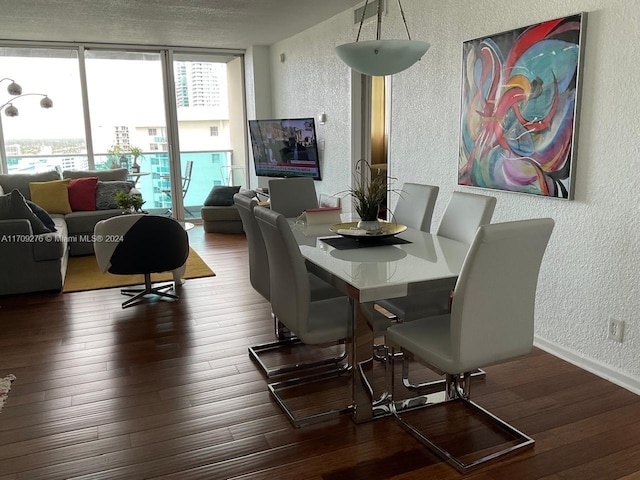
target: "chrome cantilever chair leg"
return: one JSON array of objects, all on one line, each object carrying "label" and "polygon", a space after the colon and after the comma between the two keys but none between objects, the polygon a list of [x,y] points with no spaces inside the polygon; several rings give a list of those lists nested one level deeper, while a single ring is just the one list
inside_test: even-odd
[{"label": "chrome cantilever chair leg", "polygon": [[286,347],[302,346],[303,344],[295,335],[273,316],[275,327],[275,335],[278,341],[248,347],[248,352],[251,359],[258,364],[258,365],[268,378],[272,378],[278,376],[302,370],[306,370],[339,364],[347,357],[347,353],[346,349],[338,355],[314,361],[301,362],[275,367],[270,367],[261,359],[261,354],[278,351]]},{"label": "chrome cantilever chair leg", "polygon": [[[444,400],[438,401],[432,401],[426,396],[417,397],[410,400],[398,402],[391,400],[389,405],[391,412],[404,428],[414,435],[426,446],[461,473],[466,473],[484,463],[504,455],[511,454],[526,448],[534,447],[535,440],[499,418],[473,401],[469,399],[471,376],[469,372],[460,375],[446,375],[446,384]],[[486,423],[491,424],[493,429],[500,430],[508,436],[502,443],[507,447],[500,449],[487,449],[487,453],[481,453],[479,457],[467,461],[466,456],[456,456],[444,448],[431,438],[422,430],[404,417],[417,410],[435,407],[442,403],[459,402],[465,407],[480,414]]]},{"label": "chrome cantilever chair leg", "polygon": [[310,376],[306,376],[269,384],[268,388],[276,402],[284,412],[287,417],[296,428],[309,424],[328,420],[353,411],[353,404],[343,407],[326,410],[320,413],[303,416],[296,416],[293,410],[289,406],[287,401],[283,394],[286,390],[303,387],[307,389],[316,382],[320,382],[332,378],[350,376],[352,367],[346,364],[342,364],[339,369]]},{"label": "chrome cantilever chair leg", "polygon": [[[425,394],[446,390],[446,379],[441,379],[414,384],[409,381],[409,360],[405,358],[402,354],[396,354],[396,358],[402,358],[402,382],[405,388],[412,391],[416,391]],[[486,378],[486,372],[482,369],[477,369],[470,373],[470,377],[482,379]]]}]

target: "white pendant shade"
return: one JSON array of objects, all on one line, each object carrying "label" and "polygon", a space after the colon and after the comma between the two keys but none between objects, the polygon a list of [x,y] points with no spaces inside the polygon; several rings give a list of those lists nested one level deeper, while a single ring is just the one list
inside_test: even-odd
[{"label": "white pendant shade", "polygon": [[374,76],[383,76],[396,74],[412,66],[426,53],[430,46],[429,42],[410,40],[370,40],[339,45],[335,50],[340,59],[346,63],[349,67],[363,74]]}]

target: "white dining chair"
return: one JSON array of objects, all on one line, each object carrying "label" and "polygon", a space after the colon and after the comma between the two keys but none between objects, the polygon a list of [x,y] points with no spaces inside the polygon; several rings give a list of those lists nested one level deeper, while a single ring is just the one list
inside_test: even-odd
[{"label": "white dining chair", "polygon": [[[369,319],[374,332],[374,336],[378,338],[384,336],[388,328],[398,321],[403,322],[411,321],[418,318],[429,317],[450,312],[451,290],[447,288],[435,288],[427,292],[423,292],[419,295],[410,295],[377,301],[376,305],[382,308],[382,312],[375,307],[370,312]],[[482,225],[490,223],[496,204],[496,197],[462,192],[453,192],[441,220],[436,235],[470,244],[477,229]],[[374,358],[387,361],[388,349],[384,340],[374,345]],[[422,383],[405,383],[407,387],[417,390],[428,388],[439,389],[441,382],[437,381],[429,381]],[[473,376],[484,377],[485,373],[482,369],[473,372]]]},{"label": "white dining chair", "polygon": [[430,231],[433,213],[439,190],[437,186],[413,183],[404,183],[401,189],[390,220],[406,226],[412,228],[426,232]]},{"label": "white dining chair", "polygon": [[[457,191],[453,192],[441,219],[437,231],[437,235],[470,244],[474,237],[475,233],[480,226],[490,223],[496,206],[496,197]],[[376,302],[395,317],[404,321],[409,321],[413,319],[447,312],[449,307],[449,298],[450,290],[437,290],[418,296],[408,296]],[[384,326],[384,318],[377,316],[377,331],[384,331],[389,325]]]},{"label": "white dining chair", "polygon": [[[534,440],[492,414],[470,400],[470,371],[507,361],[530,353],[533,343],[536,293],[541,262],[554,226],[554,220],[547,218],[486,225],[478,227],[464,262],[453,293],[450,313],[394,325],[387,330],[387,341],[392,350],[392,364],[396,350],[401,351],[403,380],[408,383],[408,358],[414,358],[435,371],[446,376],[445,402],[460,402],[470,409],[466,423],[469,427],[458,434],[456,450],[465,445],[471,445],[472,452],[449,452],[441,441],[446,438],[447,418],[438,426],[438,439],[417,425],[417,398],[395,401],[399,386],[395,384],[395,372],[393,368],[389,388],[391,392],[390,409],[409,431],[436,453],[463,473],[488,461],[522,448],[533,446]],[[475,453],[472,429],[480,423],[491,425],[492,436],[497,436],[496,430],[504,432],[504,438],[494,446],[485,445],[478,456],[466,456]],[[422,415],[428,415],[428,409],[434,404],[426,398],[421,407],[426,409]],[[472,420],[475,415],[481,417],[476,421]]]},{"label": "white dining chair", "polygon": [[[311,301],[311,292],[306,264],[293,234],[285,217],[281,214],[272,210],[258,207],[254,211],[255,217],[262,233],[269,263],[270,291],[270,300],[273,311],[277,318],[306,345],[335,345],[344,344],[350,340],[352,329],[352,309],[349,300],[345,296],[315,301]],[[352,368],[344,362],[331,371],[268,384],[268,388],[293,425],[297,426],[334,417],[342,413],[351,411],[353,403],[310,414],[297,414],[287,400],[287,391],[296,390],[299,396],[304,396],[305,386],[343,375],[350,375]],[[298,399],[298,403],[307,404]]]},{"label": "white dining chair", "polygon": [[437,235],[469,244],[471,243],[479,226],[490,223],[496,206],[496,198],[491,196],[470,193],[466,192],[454,191],[449,201],[436,231]]},{"label": "white dining chair", "polygon": [[269,180],[269,191],[270,205],[271,209],[283,215],[287,218],[294,218],[299,216],[305,209],[319,208],[318,199],[316,193],[314,180],[309,177],[302,177],[300,178],[293,178],[273,179]]},{"label": "white dining chair", "polygon": [[[240,215],[247,240],[249,263],[249,277],[251,286],[264,298],[270,302],[270,270],[268,257],[263,237],[254,215],[254,208],[264,209],[257,206],[258,202],[256,198],[250,198],[242,194],[234,194],[234,203]],[[277,350],[287,348],[300,343],[299,339],[283,326],[276,316],[272,314],[276,341],[261,344],[249,347],[248,352],[253,361],[257,363],[268,378],[283,374],[308,368],[315,368],[322,365],[329,365],[338,363],[346,357],[344,351],[337,356],[315,361],[298,362],[291,364],[271,366],[263,360],[263,354],[270,354]],[[342,296],[341,292],[315,275],[308,272],[311,300],[319,300]]]}]

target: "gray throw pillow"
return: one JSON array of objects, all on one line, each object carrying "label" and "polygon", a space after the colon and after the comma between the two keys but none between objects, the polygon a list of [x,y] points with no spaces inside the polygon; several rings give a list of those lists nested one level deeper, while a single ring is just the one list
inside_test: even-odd
[{"label": "gray throw pillow", "polygon": [[215,185],[207,197],[204,203],[204,206],[229,206],[233,205],[233,195],[239,192],[240,188],[239,186],[227,186]]},{"label": "gray throw pillow", "polygon": [[133,187],[133,183],[126,181],[98,181],[96,188],[96,210],[100,210],[115,209],[119,208],[116,202],[115,197],[118,192],[123,192],[127,194],[130,192]]},{"label": "gray throw pillow", "polygon": [[11,219],[27,219],[30,223],[32,228],[33,234],[49,233],[50,231],[28,206],[25,199],[18,189],[13,189],[9,194],[0,195],[0,219],[4,220]]},{"label": "gray throw pillow", "polygon": [[27,199],[26,202],[29,207],[37,217],[41,220],[45,227],[49,229],[50,232],[54,232],[58,230],[55,228],[55,223],[47,211],[35,203]]}]

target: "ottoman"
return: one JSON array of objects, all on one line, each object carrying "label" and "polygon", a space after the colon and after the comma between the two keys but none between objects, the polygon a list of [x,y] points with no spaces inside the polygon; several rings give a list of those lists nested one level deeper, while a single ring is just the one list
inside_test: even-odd
[{"label": "ottoman", "polygon": [[203,226],[206,233],[243,233],[243,225],[239,214],[235,205],[228,206],[203,206],[201,209],[201,217],[203,222]]}]

